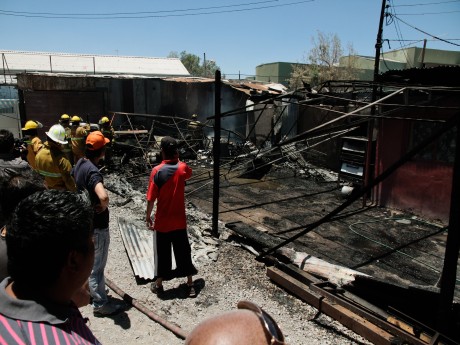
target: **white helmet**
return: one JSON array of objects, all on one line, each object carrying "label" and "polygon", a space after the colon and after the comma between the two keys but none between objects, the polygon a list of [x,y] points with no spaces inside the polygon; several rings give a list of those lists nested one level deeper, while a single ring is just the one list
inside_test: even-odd
[{"label": "white helmet", "polygon": [[50,139],[58,143],[63,144],[67,144],[65,130],[63,126],[59,124],[57,124],[52,126],[46,134]]}]

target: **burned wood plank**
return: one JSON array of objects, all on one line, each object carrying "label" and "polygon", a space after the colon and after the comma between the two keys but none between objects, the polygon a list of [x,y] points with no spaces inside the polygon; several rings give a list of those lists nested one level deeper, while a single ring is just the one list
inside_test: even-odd
[{"label": "burned wood plank", "polygon": [[361,272],[344,267],[339,265],[335,265],[306,253],[297,251],[287,248],[280,248],[277,252],[291,260],[291,262],[302,270],[323,278],[338,285],[342,285],[354,281],[356,276],[368,276]]},{"label": "burned wood plank", "polygon": [[[380,344],[393,344],[396,337],[412,344],[422,345],[426,343],[396,327],[382,319],[371,314],[345,301],[335,297],[318,287],[313,291],[309,286],[298,281],[296,279],[273,267],[267,269],[267,276],[274,281],[289,291],[316,308],[321,312],[333,318],[360,335],[373,342]],[[316,286],[313,282],[311,285]]]},{"label": "burned wood plank", "polygon": [[[307,285],[302,283],[285,273],[275,267],[269,267],[267,270],[267,276],[272,280],[301,299],[314,307],[319,311],[333,318],[341,323],[348,328],[367,339],[377,344],[394,344],[395,336],[387,331],[382,329],[371,322],[348,309],[331,301],[315,292],[311,291]],[[422,342],[418,339],[413,337],[411,344],[426,345],[426,343]]]},{"label": "burned wood plank", "polygon": [[268,234],[258,230],[240,221],[236,222],[228,223],[225,224],[226,227],[249,240],[254,243],[259,245],[261,247],[273,247],[281,243],[283,241]]}]

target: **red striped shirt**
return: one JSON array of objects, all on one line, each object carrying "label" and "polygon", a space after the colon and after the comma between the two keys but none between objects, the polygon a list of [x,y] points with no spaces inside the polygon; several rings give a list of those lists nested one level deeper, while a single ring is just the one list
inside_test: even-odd
[{"label": "red striped shirt", "polygon": [[100,344],[86,324],[85,320],[82,316],[77,308],[73,305],[66,307],[51,305],[44,306],[34,301],[15,299],[7,295],[5,291],[5,287],[9,282],[9,278],[5,278],[0,285],[0,345],[10,345],[14,344],[21,345],[54,345]]}]

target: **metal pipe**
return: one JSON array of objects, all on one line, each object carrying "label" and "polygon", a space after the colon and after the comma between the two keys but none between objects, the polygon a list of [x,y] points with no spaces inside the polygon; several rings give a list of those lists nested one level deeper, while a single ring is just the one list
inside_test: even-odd
[{"label": "metal pipe", "polygon": [[378,100],[368,104],[336,118],[304,132],[304,133],[298,135],[279,144],[286,144],[300,140],[309,135],[310,133],[318,131],[320,129],[349,116],[360,112],[377,104],[381,103],[385,100],[390,98],[404,91],[407,87],[403,87],[388,95],[383,97]]},{"label": "metal pipe", "polygon": [[147,308],[140,303],[122,290],[109,279],[105,276],[105,281],[107,286],[120,296],[126,303],[133,306],[154,321],[158,323],[164,327],[169,330],[181,339],[185,339],[188,333],[178,326],[173,324],[170,322],[160,317],[152,311]]},{"label": "metal pipe", "polygon": [[213,205],[212,228],[212,232],[215,237],[218,237],[218,224],[219,202],[219,191],[220,185],[219,181],[220,175],[220,149],[221,127],[221,74],[220,70],[216,70],[215,75],[215,109],[214,132],[213,157],[214,162],[213,169]]}]

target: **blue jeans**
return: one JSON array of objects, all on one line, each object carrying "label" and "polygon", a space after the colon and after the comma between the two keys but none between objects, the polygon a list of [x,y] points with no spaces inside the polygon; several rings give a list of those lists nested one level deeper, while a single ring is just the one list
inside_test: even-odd
[{"label": "blue jeans", "polygon": [[95,256],[93,268],[89,278],[89,283],[90,293],[93,300],[93,307],[101,307],[109,301],[105,289],[105,285],[104,270],[107,262],[108,254],[108,250],[110,242],[110,233],[108,228],[103,229],[99,228],[94,228],[94,236]]}]

